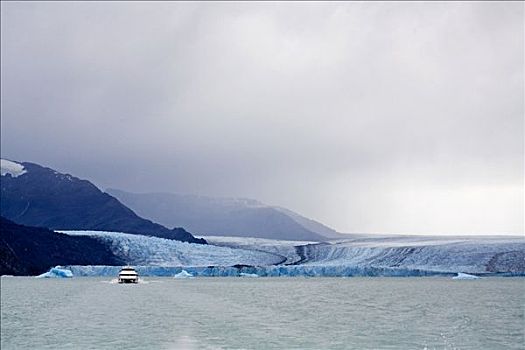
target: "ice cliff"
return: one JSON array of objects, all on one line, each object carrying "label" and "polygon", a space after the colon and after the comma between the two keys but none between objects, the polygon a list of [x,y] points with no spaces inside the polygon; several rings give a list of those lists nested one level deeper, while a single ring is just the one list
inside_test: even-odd
[{"label": "ice cliff", "polygon": [[[231,237],[206,237],[211,244],[207,246],[123,233],[88,231],[67,231],[72,235],[86,235],[95,237],[108,243],[113,253],[130,264],[137,266],[141,275],[173,276],[183,270],[195,276],[239,276],[248,274],[260,276],[405,276],[454,275],[459,273],[478,274],[525,275],[525,239],[517,237],[490,237],[464,238],[397,236],[380,237],[368,236],[322,243]],[[99,266],[71,266],[74,275],[116,275],[119,267]]]}]

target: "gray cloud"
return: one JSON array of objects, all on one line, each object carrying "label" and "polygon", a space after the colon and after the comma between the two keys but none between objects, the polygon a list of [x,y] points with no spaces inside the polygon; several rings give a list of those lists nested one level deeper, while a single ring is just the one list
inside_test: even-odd
[{"label": "gray cloud", "polygon": [[162,191],[252,197],[296,210],[347,232],[468,233],[523,233],[524,12],[522,3],[246,3],[121,2],[107,3],[73,2],[3,2],[2,7],[2,103],[2,156],[42,163],[90,179],[102,187],[116,187],[133,191]]}]

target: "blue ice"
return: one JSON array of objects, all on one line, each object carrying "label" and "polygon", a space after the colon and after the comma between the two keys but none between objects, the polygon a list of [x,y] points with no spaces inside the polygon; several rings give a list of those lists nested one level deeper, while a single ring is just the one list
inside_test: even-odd
[{"label": "blue ice", "polygon": [[40,275],[36,276],[36,278],[71,278],[73,277],[73,273],[68,269],[62,268],[61,266],[57,266],[53,268],[52,268],[47,272]]}]

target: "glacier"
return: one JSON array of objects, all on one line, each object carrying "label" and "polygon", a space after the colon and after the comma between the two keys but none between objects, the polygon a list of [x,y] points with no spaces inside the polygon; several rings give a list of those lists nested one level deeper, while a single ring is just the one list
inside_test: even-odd
[{"label": "glacier", "polygon": [[218,246],[196,244],[155,237],[115,232],[94,231],[58,231],[70,235],[91,236],[108,243],[113,253],[131,265],[176,266],[194,266],[227,265],[241,264],[246,265],[270,265],[277,264],[283,261],[283,257],[269,252]]},{"label": "glacier", "polygon": [[55,266],[57,267],[52,268],[47,272],[40,275],[36,276],[36,278],[72,278],[73,274],[71,270],[60,266]]},{"label": "glacier", "polygon": [[205,238],[209,244],[219,246],[244,249],[256,251],[262,251],[267,252],[281,256],[282,259],[281,264],[289,264],[296,263],[301,260],[301,256],[297,254],[297,247],[312,244],[316,244],[319,242],[309,241],[302,241],[280,240],[262,238],[248,237],[238,237],[236,236],[232,237],[222,236],[203,236],[198,238]]},{"label": "glacier", "polygon": [[245,239],[237,237],[204,237],[212,244],[266,251],[282,255],[286,260],[280,265],[296,265],[324,267],[365,266],[386,269],[422,270],[443,273],[492,273],[525,274],[525,239],[520,237],[454,237],[410,236],[385,236],[361,235],[345,239],[323,242],[308,242],[278,241],[259,239]]},{"label": "glacier", "polygon": [[362,266],[371,266],[385,268],[395,268],[416,269],[439,272],[492,273],[519,273],[525,272],[525,240],[521,239],[495,240],[437,240],[422,239],[414,240],[410,238],[397,241],[384,242],[368,241],[347,241],[300,246],[298,252],[303,259],[299,262],[303,265],[339,266],[343,265]]},{"label": "glacier", "polygon": [[[453,276],[461,273],[481,275],[525,276],[525,239],[520,237],[446,237],[357,235],[346,239],[323,242],[305,242],[236,237],[205,237],[211,245],[199,245],[153,237],[111,232],[89,231],[61,231],[71,235],[89,235],[107,242],[114,254],[136,267],[141,276],[173,276],[184,271],[197,277],[256,275],[260,277],[287,276],[313,277],[318,276],[432,276],[436,275]],[[109,266],[70,266],[71,271],[77,276],[116,276],[120,267]]]}]

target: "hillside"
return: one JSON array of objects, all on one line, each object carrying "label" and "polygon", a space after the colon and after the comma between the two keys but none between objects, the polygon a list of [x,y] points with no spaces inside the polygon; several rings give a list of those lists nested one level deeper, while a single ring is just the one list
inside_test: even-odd
[{"label": "hillside", "polygon": [[202,196],[165,193],[147,193],[137,194],[109,188],[107,191],[142,216],[160,223],[168,227],[179,226],[185,227],[197,235],[255,237],[271,239],[323,241],[329,238],[339,238],[344,236],[319,223],[301,216],[287,209],[269,206],[252,199],[236,198],[218,198]]},{"label": "hillside", "polygon": [[161,225],[140,217],[114,197],[101,191],[89,181],[80,179],[71,175],[60,173],[52,169],[28,162],[20,163],[2,160],[1,193],[0,215],[17,223],[31,226],[46,227],[50,229],[115,231],[154,236],[196,243],[205,243],[203,239],[198,239],[182,228],[168,229]]},{"label": "hillside", "polygon": [[38,275],[57,265],[79,264],[84,265],[123,265],[123,261],[112,253],[107,244],[93,237],[79,236],[71,236],[59,233],[43,228],[19,225],[0,216],[0,275]]}]

